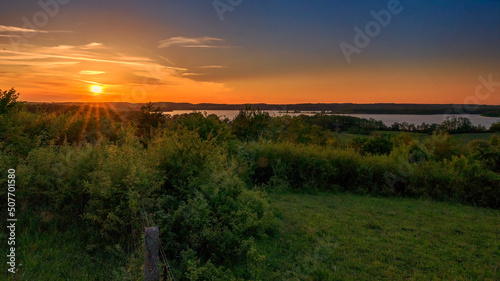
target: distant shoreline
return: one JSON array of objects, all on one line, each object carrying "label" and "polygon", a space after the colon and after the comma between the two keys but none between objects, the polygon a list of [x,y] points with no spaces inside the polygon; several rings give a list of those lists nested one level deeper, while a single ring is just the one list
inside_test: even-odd
[{"label": "distant shoreline", "polygon": [[[476,114],[489,117],[500,117],[500,105],[474,105],[452,104],[396,104],[388,103],[366,104],[338,103],[319,103],[315,104],[311,103],[295,104],[266,104],[262,103],[250,104],[222,104],[202,103],[198,104],[186,103],[164,102],[155,102],[154,105],[163,111],[184,110],[237,110],[244,109],[249,106],[253,109],[280,111],[295,113],[306,112],[312,112],[334,114],[393,114],[416,115],[460,114]],[[119,111],[138,111],[145,103],[108,102],[102,103],[64,102],[56,103],[28,102],[28,106],[33,108],[42,107],[78,107],[82,105],[89,104],[100,106],[108,104]]]}]

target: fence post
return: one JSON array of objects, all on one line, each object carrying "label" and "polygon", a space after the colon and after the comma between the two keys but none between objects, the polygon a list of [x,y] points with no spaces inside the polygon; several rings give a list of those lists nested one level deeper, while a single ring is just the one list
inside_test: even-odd
[{"label": "fence post", "polygon": [[146,227],[145,230],[145,237],[144,244],[145,248],[144,257],[144,281],[159,281],[158,258],[159,248],[158,244],[159,240],[159,231],[158,227]]}]

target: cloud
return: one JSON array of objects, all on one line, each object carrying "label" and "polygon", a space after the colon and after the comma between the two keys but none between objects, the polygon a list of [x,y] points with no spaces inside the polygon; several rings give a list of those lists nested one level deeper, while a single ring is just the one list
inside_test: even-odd
[{"label": "cloud", "polygon": [[11,35],[13,34],[4,35],[0,34],[0,37],[11,37],[13,38],[18,37],[22,37],[19,35]]},{"label": "cloud", "polygon": [[204,75],[206,74],[198,73],[183,73],[182,76],[197,76]]},{"label": "cloud", "polygon": [[88,50],[93,49],[102,48],[105,46],[101,43],[97,43],[95,42],[88,44],[79,46],[69,45],[61,45],[54,47],[50,47],[50,49],[57,50],[57,51],[62,50],[73,50],[77,49],[82,50]]},{"label": "cloud", "polygon": [[[203,93],[208,96],[229,90],[223,83],[200,81],[193,79],[202,73],[194,73],[186,68],[172,65],[168,59],[148,51],[134,49],[133,51],[123,47],[93,42],[89,44],[44,46],[28,44],[23,44],[18,51],[5,50],[10,44],[0,44],[0,70],[7,70],[8,74],[0,74],[0,84],[8,84],[15,80],[19,87],[23,87],[28,94],[40,100],[39,92],[58,94],[65,97],[67,92],[74,93],[84,99],[89,95],[88,90],[83,84],[98,84],[106,86],[109,91],[121,93],[114,98],[135,102],[139,101],[134,96],[136,89],[147,91],[149,95],[160,98],[167,93],[169,97],[196,95]],[[66,83],[68,86],[59,86],[55,85],[43,83]],[[209,45],[214,42],[211,38],[208,42],[198,44],[202,45]],[[186,44],[192,45],[192,41]],[[181,41],[177,40],[177,45]],[[59,98],[63,100],[67,98]]]},{"label": "cloud", "polygon": [[42,68],[48,68],[65,66],[78,64],[79,62],[68,61],[64,62],[57,62],[37,61],[18,61],[0,60],[0,65],[7,66],[34,66]]},{"label": "cloud", "polygon": [[79,73],[83,75],[95,75],[107,73],[103,71],[92,71],[86,70],[88,71],[80,71]]},{"label": "cloud", "polygon": [[[5,63],[6,60],[25,61],[17,65],[34,65],[36,63],[25,63],[29,60],[58,60],[82,62],[89,62],[115,64],[143,69],[154,69],[157,65],[155,61],[146,57],[124,55],[113,52],[112,47],[99,43],[92,43],[84,45],[61,45],[50,47],[45,47],[25,44],[23,51],[17,51],[5,50],[8,44],[0,44],[0,64],[16,65],[13,61]],[[161,67],[177,72],[183,72],[188,69],[172,66],[162,65]]]},{"label": "cloud", "polygon": [[181,47],[190,48],[230,48],[233,46],[225,46],[209,45],[185,45]]},{"label": "cloud", "polygon": [[211,48],[228,47],[226,46],[209,45],[210,43],[224,41],[223,39],[213,37],[209,37],[205,36],[205,37],[192,38],[182,37],[174,37],[167,39],[159,41],[158,48],[164,48],[176,45],[180,45],[182,47],[189,47],[194,48],[192,47],[205,48]]},{"label": "cloud", "polygon": [[48,59],[46,58],[67,59],[81,61],[86,61],[99,62],[117,64],[135,66],[144,66],[145,64],[143,63],[123,61],[118,61],[105,59],[85,57],[77,54],[78,55],[61,55],[36,53],[24,52],[9,51],[5,50],[0,50],[0,54],[4,53],[8,54],[19,55],[28,55],[38,56],[39,58],[43,58]]},{"label": "cloud", "polygon": [[227,68],[226,66],[218,65],[208,65],[206,66],[201,66],[198,68],[207,69],[214,69],[223,68]]},{"label": "cloud", "polygon": [[38,30],[22,28],[19,27],[9,26],[0,25],[0,32],[21,32],[38,33],[48,33],[48,31]]},{"label": "cloud", "polygon": [[92,49],[96,48],[103,47],[103,44],[101,43],[94,42],[83,46],[81,47],[84,49]]}]

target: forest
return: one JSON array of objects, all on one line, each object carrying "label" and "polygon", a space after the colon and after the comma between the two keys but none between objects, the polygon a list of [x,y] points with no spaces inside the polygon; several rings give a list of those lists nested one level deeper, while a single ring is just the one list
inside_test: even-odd
[{"label": "forest", "polygon": [[[6,170],[15,169],[22,266],[12,280],[49,280],[62,279],[95,280],[140,280],[142,276],[142,240],[145,226],[158,226],[168,265],[162,274],[175,276],[177,280],[354,280],[358,271],[371,272],[376,279],[393,278],[446,278],[462,280],[462,262],[469,266],[468,279],[494,280],[498,266],[498,231],[493,228],[500,220],[500,123],[488,128],[474,126],[465,118],[453,117],[440,124],[397,124],[387,127],[379,121],[327,114],[272,117],[263,110],[246,106],[233,121],[216,116],[197,113],[170,116],[153,103],[143,105],[140,110],[125,114],[110,107],[99,108],[90,104],[65,110],[29,109],[14,89],[0,93],[0,185],[7,186]],[[313,210],[330,196],[338,210],[361,210],[359,220],[364,221],[376,210],[389,216],[383,206],[393,206],[404,219],[411,220],[415,212],[426,212],[421,204],[432,204],[429,209],[438,209],[420,229],[439,224],[447,218],[478,223],[477,217],[485,218],[484,239],[471,236],[460,250],[450,243],[436,272],[419,263],[409,266],[411,272],[402,272],[390,267],[399,261],[376,256],[378,267],[363,268],[354,257],[324,256],[322,251],[334,251],[333,244],[323,243],[324,233],[312,232],[310,240],[301,247],[281,243],[293,238],[293,223],[286,229],[287,208],[295,204],[311,204]],[[374,220],[362,225],[368,233],[361,241],[369,241],[387,226]],[[482,255],[458,261],[456,256],[465,257],[468,250],[475,249]],[[425,255],[430,240],[414,248],[417,255]],[[458,237],[472,233],[465,227],[452,233]],[[297,256],[310,257],[309,267],[296,260]],[[307,252],[307,245],[324,245],[316,252]],[[409,239],[410,230],[406,230],[398,239]],[[0,202],[2,213],[6,210],[6,199]],[[6,198],[6,187],[0,190],[1,198]],[[355,220],[347,219],[346,225],[355,226]],[[56,265],[60,255],[66,265]],[[312,211],[304,211],[303,217],[313,216]],[[340,241],[343,234],[333,235]],[[6,242],[0,248],[6,253]],[[403,228],[415,229],[415,224]]]}]

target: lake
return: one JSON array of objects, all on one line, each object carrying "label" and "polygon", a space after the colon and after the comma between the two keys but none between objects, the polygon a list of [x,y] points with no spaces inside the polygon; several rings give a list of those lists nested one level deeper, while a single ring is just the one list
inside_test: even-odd
[{"label": "lake", "polygon": [[[423,123],[432,124],[434,123],[439,124],[443,122],[447,117],[453,115],[413,115],[391,114],[342,114],[345,115],[368,119],[371,118],[382,121],[385,125],[389,126],[396,122],[401,123],[405,122],[412,124],[419,125]],[[494,123],[500,122],[500,117],[487,117],[471,114],[462,114],[454,116],[468,118],[474,126],[482,125],[488,128]],[[214,114],[222,118],[226,118],[233,119],[240,112],[237,110],[201,110],[196,112],[205,112],[209,115]],[[300,113],[285,113],[275,110],[270,110],[268,111],[271,116],[292,115],[298,115],[302,114],[309,115],[313,115],[318,112],[311,112],[303,111]],[[165,114],[176,115],[195,112],[193,110],[175,110],[171,112],[164,112]]]}]

